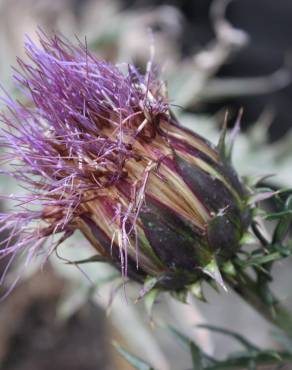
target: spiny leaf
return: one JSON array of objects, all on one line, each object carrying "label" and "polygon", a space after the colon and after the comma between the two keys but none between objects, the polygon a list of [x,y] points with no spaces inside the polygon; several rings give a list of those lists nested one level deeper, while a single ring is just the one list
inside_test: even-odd
[{"label": "spiny leaf", "polygon": [[283,258],[283,255],[279,252],[276,252],[265,255],[255,256],[250,258],[245,261],[241,261],[240,264],[242,268],[245,268],[249,266],[258,266],[265,265],[265,264],[279,260]]},{"label": "spiny leaf", "polygon": [[243,176],[244,182],[247,185],[252,188],[256,187],[258,185],[268,179],[275,176],[274,174],[269,174],[265,175],[259,175],[247,176]]},{"label": "spiny leaf", "polygon": [[249,341],[239,334],[227,329],[221,328],[216,326],[205,324],[201,324],[196,326],[199,328],[203,328],[214,332],[220,333],[224,335],[229,336],[233,338],[240,343],[249,350],[251,350],[257,352],[259,351],[259,348],[253,344],[249,342]]},{"label": "spiny leaf", "polygon": [[204,368],[204,354],[198,346],[191,340],[186,336],[173,327],[172,326],[168,326],[168,328],[171,332],[179,341],[182,345],[184,349],[189,350],[190,350],[192,359],[193,366],[193,370],[203,370]]},{"label": "spiny leaf", "polygon": [[159,280],[160,279],[155,277],[151,277],[147,279],[146,280],[143,287],[140,291],[137,300],[136,298],[136,302],[140,300],[142,298],[153,289]]},{"label": "spiny leaf", "polygon": [[187,289],[183,289],[185,290],[173,291],[171,292],[171,296],[175,299],[182,303],[187,304],[188,291]]},{"label": "spiny leaf", "polygon": [[248,201],[247,203],[248,205],[252,205],[262,201],[265,200],[269,199],[273,197],[277,194],[277,191],[260,191],[253,194],[248,197]]},{"label": "spiny leaf", "polygon": [[135,369],[140,370],[153,370],[155,369],[138,357],[132,354],[119,345],[118,343],[114,342],[113,343],[114,347],[115,347],[119,354],[131,364]]},{"label": "spiny leaf", "polygon": [[219,361],[213,365],[209,366],[204,369],[209,370],[234,370],[238,369],[239,370],[248,369],[252,365],[252,361],[256,366],[281,365],[291,363],[292,359],[292,355],[286,352],[278,352],[271,350],[273,351],[262,351],[252,355],[248,352],[243,353],[239,356],[235,357],[229,357],[225,360]]},{"label": "spiny leaf", "polygon": [[285,203],[285,206],[283,212],[287,214],[282,215],[275,229],[273,236],[273,243],[283,241],[285,238],[289,230],[290,226],[292,222],[292,195],[290,195],[287,199]]},{"label": "spiny leaf", "polygon": [[89,263],[93,262],[97,262],[110,263],[109,259],[103,256],[99,255],[95,255],[88,258],[80,260],[72,261],[67,261],[66,264],[75,264],[73,265],[80,264]]},{"label": "spiny leaf", "polygon": [[219,139],[218,143],[216,147],[219,152],[221,155],[223,157],[227,159],[226,152],[226,140],[227,128],[228,112],[226,112],[224,119],[223,125]]},{"label": "spiny leaf", "polygon": [[190,342],[190,348],[192,360],[193,370],[203,370],[204,368],[203,359],[201,351],[193,342]]},{"label": "spiny leaf", "polygon": [[144,298],[144,302],[147,313],[151,319],[152,316],[152,312],[153,306],[157,297],[159,293],[159,289],[156,289],[154,288],[147,293]]},{"label": "spiny leaf", "polygon": [[175,328],[172,326],[170,325],[167,327],[172,334],[177,338],[182,345],[184,349],[188,349],[191,341],[190,339]]},{"label": "spiny leaf", "polygon": [[286,210],[282,211],[274,213],[267,214],[265,217],[266,220],[275,220],[280,218],[280,219],[284,216],[292,216],[292,210]]}]

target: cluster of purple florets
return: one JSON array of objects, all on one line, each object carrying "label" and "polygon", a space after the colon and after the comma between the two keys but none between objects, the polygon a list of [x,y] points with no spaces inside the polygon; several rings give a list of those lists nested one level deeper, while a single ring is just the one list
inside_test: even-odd
[{"label": "cluster of purple florets", "polygon": [[31,257],[47,237],[62,232],[61,240],[72,234],[71,221],[78,213],[79,205],[88,199],[89,194],[95,195],[96,191],[114,185],[125,174],[124,163],[131,158],[141,160],[133,153],[131,140],[150,140],[156,133],[157,116],[167,114],[168,105],[161,91],[161,82],[155,77],[152,69],[143,77],[133,66],[127,66],[127,72],[123,73],[116,66],[99,60],[87,50],[87,46],[80,43],[78,48],[57,35],[51,38],[41,32],[39,36],[40,47],[28,38],[25,44],[26,53],[30,61],[17,60],[20,67],[15,76],[18,85],[25,95],[22,103],[14,100],[7,93],[2,99],[6,106],[0,117],[2,123],[1,134],[2,160],[5,164],[1,173],[14,177],[26,190],[23,196],[10,195],[17,203],[16,211],[1,215],[2,230],[9,229],[9,236],[2,244],[1,255],[14,254],[22,251]]}]

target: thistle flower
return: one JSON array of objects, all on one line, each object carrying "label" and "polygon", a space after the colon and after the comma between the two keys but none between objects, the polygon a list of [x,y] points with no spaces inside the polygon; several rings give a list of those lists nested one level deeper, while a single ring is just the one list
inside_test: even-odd
[{"label": "thistle flower", "polygon": [[238,249],[249,222],[249,209],[246,202],[246,191],[225,156],[205,139],[179,125],[171,113],[164,86],[150,64],[146,74],[142,75],[131,64],[123,74],[117,66],[96,59],[82,43],[76,47],[62,38],[55,36],[50,38],[41,32],[39,48],[29,38],[24,46],[30,63],[18,59],[19,69],[15,75],[16,82],[26,94],[27,101],[23,104],[8,97],[4,98],[8,109],[0,115],[4,126],[1,131],[2,160],[10,162],[10,169],[2,172],[13,177],[27,189],[23,196],[10,196],[19,203],[15,213],[1,214],[2,229],[10,229],[10,234],[1,251],[1,255],[25,253],[28,260],[42,249],[44,242],[52,236],[59,235],[59,239],[51,242],[49,253],[78,229],[82,232],[102,259],[108,260],[121,270],[122,274],[142,283],[148,276],[153,277],[161,289],[180,290],[200,279],[206,273],[216,275],[209,267],[216,259],[216,266],[229,259]]}]

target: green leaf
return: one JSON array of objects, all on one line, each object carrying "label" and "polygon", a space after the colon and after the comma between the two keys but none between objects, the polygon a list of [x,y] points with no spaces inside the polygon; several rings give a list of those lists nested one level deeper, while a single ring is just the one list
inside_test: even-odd
[{"label": "green leaf", "polygon": [[113,344],[115,348],[121,356],[131,364],[135,369],[140,370],[154,370],[154,368],[138,357],[132,354],[119,345],[118,343],[114,342],[113,343]]},{"label": "green leaf", "polygon": [[273,243],[280,242],[284,240],[289,230],[290,226],[292,222],[292,195],[289,195],[285,203],[284,210],[279,213],[283,213],[277,225],[273,234]]},{"label": "green leaf", "polygon": [[240,355],[236,357],[229,357],[223,361],[219,361],[215,364],[207,367],[206,370],[232,370],[241,369],[239,370],[247,369],[249,370],[254,369],[258,369],[258,366],[271,365],[283,365],[289,363],[291,363],[292,359],[292,355],[286,352],[277,352],[272,350],[270,351],[261,351],[257,353],[251,355],[250,352],[244,352]]},{"label": "green leaf", "polygon": [[282,254],[279,252],[275,252],[266,255],[256,256],[249,259],[243,263],[243,267],[254,266],[258,266],[278,260],[283,258]]},{"label": "green leaf", "polygon": [[65,263],[70,265],[73,264],[75,265],[78,264],[90,263],[93,262],[97,262],[110,263],[110,260],[107,258],[103,256],[99,255],[94,255],[90,257],[85,259],[73,261],[68,261]]},{"label": "green leaf", "polygon": [[154,277],[150,277],[146,279],[143,287],[140,291],[138,296],[136,300],[136,302],[140,300],[141,299],[153,289],[159,280],[159,278]]},{"label": "green leaf", "polygon": [[226,113],[224,118],[223,127],[222,127],[218,143],[216,147],[219,152],[223,158],[229,159],[227,157],[226,141],[227,127],[228,114]]},{"label": "green leaf", "polygon": [[154,288],[147,293],[144,298],[144,302],[147,314],[151,317],[152,317],[152,312],[153,306],[157,297],[159,293],[159,289],[156,289]]},{"label": "green leaf", "polygon": [[265,217],[266,220],[276,220],[280,218],[280,219],[284,217],[282,216],[292,216],[292,210],[284,210],[284,211],[273,213],[267,214]]},{"label": "green leaf", "polygon": [[235,259],[237,265],[243,269],[244,269],[250,266],[254,266],[258,268],[261,268],[264,273],[269,274],[269,271],[265,269],[265,265],[282,259],[291,255],[292,253],[292,243],[288,242],[284,244],[277,243],[269,245],[269,253],[267,254],[262,250],[258,249],[249,254],[245,260],[241,259]]},{"label": "green leaf", "polygon": [[192,360],[193,370],[202,370],[204,369],[202,353],[198,346],[197,346],[192,342],[190,342],[190,348]]},{"label": "green leaf", "polygon": [[187,350],[189,349],[189,347],[191,340],[186,336],[180,332],[175,328],[174,327],[169,325],[168,328],[171,333],[176,337],[184,349]]},{"label": "green leaf", "polygon": [[171,332],[179,341],[182,345],[182,346],[185,350],[190,351],[192,360],[193,368],[193,370],[202,370],[206,368],[204,364],[212,364],[216,363],[216,360],[212,358],[213,357],[207,355],[197,346],[195,342],[191,340],[186,336],[173,327],[172,326],[168,326],[168,328]]},{"label": "green leaf", "polygon": [[229,336],[233,338],[249,350],[258,352],[259,350],[259,348],[253,344],[249,342],[249,341],[239,334],[234,332],[230,330],[215,326],[206,324],[201,324],[196,327],[206,329],[215,332],[220,333],[224,335]]}]

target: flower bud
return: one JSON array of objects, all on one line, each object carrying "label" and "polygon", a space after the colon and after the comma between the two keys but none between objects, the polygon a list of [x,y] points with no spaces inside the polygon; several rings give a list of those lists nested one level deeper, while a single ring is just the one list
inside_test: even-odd
[{"label": "flower bud", "polygon": [[234,255],[240,246],[240,241],[248,226],[249,220],[249,209],[246,202],[246,191],[223,152],[197,134],[179,125],[171,113],[162,82],[151,67],[144,77],[130,64],[126,73],[111,64],[97,60],[83,45],[76,47],[57,37],[50,39],[40,34],[41,49],[28,40],[26,44],[26,52],[33,63],[27,64],[19,59],[21,70],[15,77],[28,94],[29,102],[23,105],[7,97],[8,112],[2,114],[2,120],[7,126],[2,131],[2,145],[6,150],[2,157],[13,162],[10,174],[30,190],[22,197],[14,197],[27,205],[21,211],[1,216],[6,228],[13,228],[12,237],[21,236],[14,245],[7,244],[2,253],[14,253],[24,249],[30,255],[36,252],[47,238],[60,233],[59,241],[52,245],[52,250],[77,229],[81,231],[102,258],[112,263],[126,276],[143,283],[147,277],[154,277],[160,289],[181,290],[207,274],[216,278],[220,272],[209,267],[222,264]]}]

